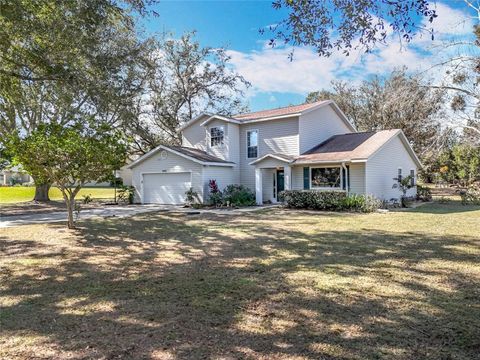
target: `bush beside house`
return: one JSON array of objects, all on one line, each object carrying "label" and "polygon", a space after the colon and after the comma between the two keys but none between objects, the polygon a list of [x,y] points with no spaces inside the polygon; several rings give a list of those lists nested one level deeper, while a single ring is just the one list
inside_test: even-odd
[{"label": "bush beside house", "polygon": [[379,200],[371,196],[351,194],[349,195],[344,192],[338,191],[296,190],[287,190],[280,193],[279,196],[280,200],[284,202],[287,207],[291,208],[334,211],[347,211],[370,212],[377,210],[381,204]]}]

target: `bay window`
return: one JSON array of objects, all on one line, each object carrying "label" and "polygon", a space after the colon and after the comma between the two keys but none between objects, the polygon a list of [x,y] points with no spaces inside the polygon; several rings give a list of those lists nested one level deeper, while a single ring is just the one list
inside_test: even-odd
[{"label": "bay window", "polygon": [[336,189],[340,189],[342,185],[341,180],[341,167],[324,167],[320,168],[310,168],[310,188],[313,189],[331,188]]}]

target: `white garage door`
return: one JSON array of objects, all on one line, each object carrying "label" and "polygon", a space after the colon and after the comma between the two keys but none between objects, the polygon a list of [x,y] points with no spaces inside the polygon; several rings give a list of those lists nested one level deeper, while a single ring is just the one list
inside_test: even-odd
[{"label": "white garage door", "polygon": [[191,173],[158,173],[154,174],[143,174],[143,185],[144,203],[173,204],[183,204],[185,201],[185,193],[191,186]]}]

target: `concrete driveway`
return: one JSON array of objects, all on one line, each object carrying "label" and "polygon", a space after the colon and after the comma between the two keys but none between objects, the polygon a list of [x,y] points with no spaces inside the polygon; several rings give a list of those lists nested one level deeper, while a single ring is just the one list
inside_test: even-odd
[{"label": "concrete driveway", "polygon": [[[80,219],[83,219],[95,217],[127,217],[148,212],[161,211],[184,210],[181,206],[165,205],[131,205],[125,206],[118,205],[114,206],[107,206],[100,208],[82,210],[80,214]],[[48,222],[59,222],[66,221],[66,211],[60,211],[58,212],[32,214],[28,214],[15,216],[5,216],[0,218],[0,228],[23,225]]]}]

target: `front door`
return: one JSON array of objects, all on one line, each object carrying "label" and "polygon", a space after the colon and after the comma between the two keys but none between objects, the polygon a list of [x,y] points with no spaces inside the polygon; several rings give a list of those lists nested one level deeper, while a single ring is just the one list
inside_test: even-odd
[{"label": "front door", "polygon": [[284,190],[284,170],[276,170],[276,186],[277,184],[276,191],[276,197],[278,201],[278,194],[282,191]]}]

